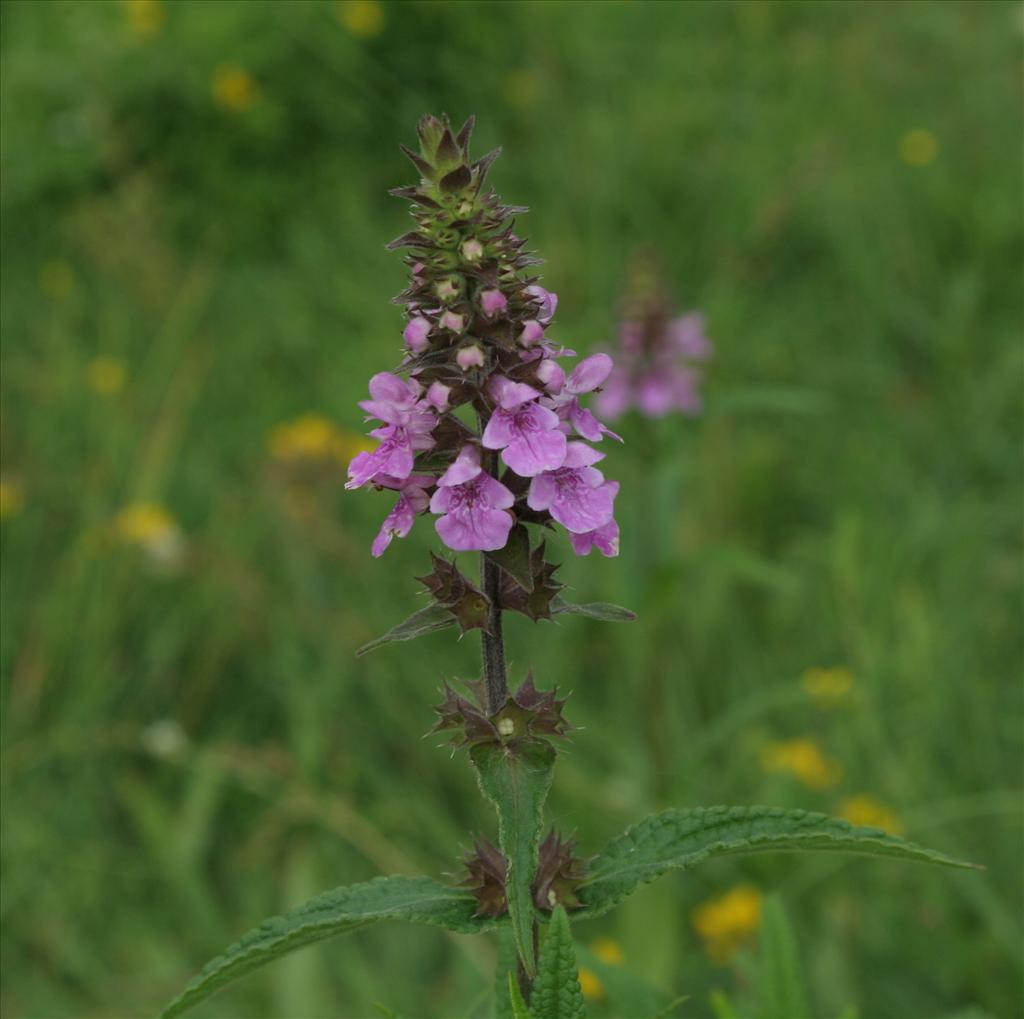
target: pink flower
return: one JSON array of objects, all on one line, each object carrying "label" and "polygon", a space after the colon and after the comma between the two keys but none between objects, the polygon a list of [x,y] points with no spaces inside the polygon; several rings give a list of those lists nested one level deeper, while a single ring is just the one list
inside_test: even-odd
[{"label": "pink flower", "polygon": [[448,310],[443,313],[439,321],[440,326],[453,332],[459,333],[463,330],[465,323],[464,316],[455,312]]},{"label": "pink flower", "polygon": [[[577,555],[586,556],[595,546],[605,557],[613,557],[619,555],[619,526],[613,517],[608,522],[592,531],[581,533],[570,533],[570,541],[574,551]],[[605,484],[611,489],[613,502],[619,491],[619,482],[610,481]]]},{"label": "pink flower", "polygon": [[549,324],[553,317],[557,308],[558,302],[558,295],[538,285],[531,285],[525,289],[541,307],[537,315],[537,320],[543,325]]},{"label": "pink flower", "polygon": [[564,464],[560,468],[535,476],[530,485],[527,500],[529,507],[539,511],[548,510],[553,518],[575,534],[584,534],[597,530],[612,520],[614,499],[618,489],[617,483],[605,481],[603,475],[592,465],[602,459],[604,455],[581,442],[568,443]]},{"label": "pink flower", "polygon": [[453,464],[438,480],[436,490],[429,504],[432,513],[441,514],[435,525],[438,535],[454,551],[492,551],[504,547],[514,521],[508,510],[515,502],[511,491],[481,468],[479,452],[475,446],[466,445]]},{"label": "pink flower", "polygon": [[493,376],[488,390],[498,403],[481,437],[484,448],[502,450],[502,461],[521,477],[531,477],[562,465],[566,451],[566,437],[558,428],[559,418],[555,412],[536,403],[542,393],[525,383],[517,383],[501,376]]},{"label": "pink flower", "polygon": [[394,537],[404,538],[411,531],[416,515],[426,509],[430,500],[425,490],[434,484],[434,478],[430,476],[412,476],[405,480],[390,477],[378,478],[377,483],[389,488],[397,489],[400,493],[399,499],[384,521],[372,544],[371,551],[374,557],[380,557],[389,546]]},{"label": "pink flower", "polygon": [[548,400],[567,429],[570,425],[579,435],[590,441],[600,441],[605,433],[622,442],[620,437],[600,423],[592,412],[582,407],[579,401],[579,396],[592,391],[602,385],[612,371],[613,365],[612,359],[606,354],[598,353],[584,359],[576,366],[558,394]]},{"label": "pink flower", "polygon": [[415,353],[420,353],[429,347],[428,335],[431,329],[431,322],[423,316],[416,316],[408,322],[403,332],[403,338],[408,348]]},{"label": "pink flower", "polygon": [[385,425],[371,431],[370,435],[381,440],[380,446],[372,452],[361,452],[350,462],[346,489],[357,488],[374,481],[381,475],[401,480],[408,478],[412,471],[416,452],[432,448],[435,442],[431,434],[437,420],[433,407],[425,400],[420,399],[421,387],[414,381],[406,382],[396,375],[384,372],[372,376],[369,385],[371,400],[360,402],[359,406],[371,417],[379,418]]},{"label": "pink flower", "polygon": [[479,296],[482,310],[487,317],[493,317],[495,314],[503,312],[507,309],[507,298],[500,290],[494,289],[489,289],[481,292]]}]

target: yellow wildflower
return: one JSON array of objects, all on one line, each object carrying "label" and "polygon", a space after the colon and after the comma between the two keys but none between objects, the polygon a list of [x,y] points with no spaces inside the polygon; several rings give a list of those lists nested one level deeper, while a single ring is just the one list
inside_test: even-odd
[{"label": "yellow wildflower", "polygon": [[114,529],[117,536],[123,543],[138,547],[153,559],[163,565],[176,565],[181,559],[185,549],[185,542],[178,524],[165,508],[155,503],[141,502],[131,504],[120,511],[114,522]]},{"label": "yellow wildflower", "polygon": [[578,973],[578,978],[583,997],[592,1000],[600,1000],[604,998],[605,994],[604,987],[599,977],[591,970],[585,967],[580,967]]},{"label": "yellow wildflower", "polygon": [[770,744],[763,749],[761,756],[762,768],[767,772],[777,772],[793,774],[810,789],[823,789],[832,787],[838,783],[842,775],[842,770],[839,764],[825,756],[821,749],[813,740],[806,738],[800,738]]},{"label": "yellow wildflower", "polygon": [[76,281],[74,270],[67,262],[61,259],[51,259],[41,265],[38,276],[38,283],[41,290],[48,296],[57,300],[63,300],[70,296],[75,287]]},{"label": "yellow wildflower", "polygon": [[591,949],[595,956],[605,963],[611,965],[621,965],[624,961],[624,954],[619,943],[609,938],[602,938],[591,944]]},{"label": "yellow wildflower", "polygon": [[357,37],[366,38],[377,36],[382,32],[385,22],[383,7],[377,0],[340,0],[335,6],[336,16],[345,28]]},{"label": "yellow wildflower", "polygon": [[259,94],[259,85],[245,69],[234,63],[223,63],[215,69],[211,85],[214,101],[221,107],[231,113],[242,113],[255,102]]},{"label": "yellow wildflower", "polygon": [[928,165],[934,161],[938,154],[939,146],[936,138],[929,130],[918,128],[909,131],[902,136],[899,145],[900,156],[908,165],[920,167]]},{"label": "yellow wildflower", "polygon": [[90,388],[96,393],[104,396],[115,395],[121,391],[127,378],[127,371],[123,362],[116,358],[108,356],[99,356],[91,361],[87,370],[87,377]]},{"label": "yellow wildflower", "polygon": [[13,479],[0,480],[0,520],[6,520],[18,514],[24,505],[24,493],[21,484]]},{"label": "yellow wildflower", "polygon": [[849,669],[839,666],[829,668],[817,667],[808,669],[802,674],[801,681],[804,690],[818,706],[827,708],[836,706],[847,700],[853,685],[853,676]]},{"label": "yellow wildflower", "polygon": [[854,824],[883,829],[889,833],[898,835],[903,833],[904,827],[899,817],[888,807],[870,795],[861,793],[841,800],[838,810],[839,815]]},{"label": "yellow wildflower", "polygon": [[276,426],[270,433],[267,440],[270,453],[275,459],[292,462],[303,461],[334,460],[346,464],[359,452],[372,450],[373,445],[366,437],[343,431],[327,418],[316,414],[308,414]]},{"label": "yellow wildflower", "polygon": [[749,884],[739,884],[720,896],[707,901],[696,907],[692,915],[692,922],[710,957],[720,963],[727,962],[759,927],[762,913],[762,894],[757,888]]},{"label": "yellow wildflower", "polygon": [[165,21],[166,13],[161,0],[122,0],[122,5],[125,15],[128,32],[140,39],[148,39],[159,33]]}]

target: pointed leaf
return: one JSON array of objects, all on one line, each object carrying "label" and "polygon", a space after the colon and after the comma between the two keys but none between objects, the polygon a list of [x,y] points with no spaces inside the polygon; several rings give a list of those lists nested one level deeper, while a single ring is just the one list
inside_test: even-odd
[{"label": "pointed leaf", "polygon": [[529,976],[534,975],[533,937],[534,907],[531,886],[537,868],[543,806],[551,784],[556,753],[552,745],[542,740],[518,742],[513,746],[490,743],[477,744],[469,752],[476,770],[482,792],[496,807],[499,823],[499,846],[508,862],[506,891],[509,913],[520,957]]},{"label": "pointed leaf", "polygon": [[878,829],[855,826],[846,821],[811,812],[763,807],[717,807],[683,810],[671,809],[648,817],[611,842],[592,862],[584,885],[578,893],[584,907],[579,915],[599,916],[619,903],[639,886],[661,876],[671,869],[687,869],[710,857],[776,851],[822,851],[893,857],[965,868],[975,866],[903,840]]},{"label": "pointed leaf", "polygon": [[624,621],[632,621],[637,618],[635,613],[623,607],[609,603],[600,602],[581,604],[568,602],[560,596],[556,596],[551,603],[551,611],[553,615],[562,614],[576,614],[599,620],[619,622]]},{"label": "pointed leaf", "polygon": [[775,1019],[779,1016],[785,1016],[789,1019],[809,1019],[805,990],[794,933],[778,896],[771,896],[765,903],[762,917],[759,991],[761,1016],[765,1019]]},{"label": "pointed leaf", "polygon": [[556,906],[540,956],[537,976],[531,997],[531,1011],[536,1019],[585,1019],[585,1008],[577,971],[575,952],[569,923],[564,907]]},{"label": "pointed leaf", "polygon": [[508,1013],[511,1019],[534,1019],[527,1007],[514,972],[509,972],[507,976],[508,998],[510,1009]]},{"label": "pointed leaf", "polygon": [[472,896],[425,877],[395,876],[332,890],[283,915],[266,920],[209,963],[177,999],[164,1010],[160,1019],[172,1019],[230,982],[299,947],[382,920],[400,919],[440,926],[457,932],[477,933],[497,926],[495,920],[473,916],[477,904]]},{"label": "pointed leaf", "polygon": [[495,562],[525,591],[532,592],[534,585],[533,572],[531,564],[530,541],[527,529],[520,523],[512,528],[505,546],[499,550],[484,553]]},{"label": "pointed leaf", "polygon": [[432,604],[415,613],[379,637],[358,649],[357,656],[362,656],[390,642],[407,641],[423,635],[444,629],[455,624],[456,619],[445,607],[436,603]]},{"label": "pointed leaf", "polygon": [[518,962],[518,952],[513,932],[509,926],[505,925],[498,932],[498,939],[494,994],[495,1000],[495,1019],[517,1019],[513,1010],[513,1002],[509,993],[509,980],[516,982]]}]

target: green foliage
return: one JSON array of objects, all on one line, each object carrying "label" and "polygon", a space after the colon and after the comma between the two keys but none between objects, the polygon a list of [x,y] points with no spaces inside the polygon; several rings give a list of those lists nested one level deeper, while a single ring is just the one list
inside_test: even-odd
[{"label": "green foliage", "polygon": [[640,886],[674,869],[687,869],[711,857],[784,851],[840,852],[874,856],[886,856],[967,869],[974,865],[910,843],[877,829],[855,826],[846,821],[806,811],[763,807],[714,807],[682,810],[670,809],[642,820],[613,841],[592,861],[586,882],[578,893],[585,906],[580,916],[598,916],[610,910]]},{"label": "green foliage", "polygon": [[507,1010],[498,1014],[506,1014],[512,1019],[534,1019],[531,1014],[524,1000],[514,972],[508,972],[506,980],[508,994],[507,999]]},{"label": "green foliage", "polygon": [[518,962],[518,951],[514,934],[509,926],[505,924],[497,933],[497,958],[494,985],[494,1009],[495,1019],[515,1019],[512,1008],[512,1000],[508,992],[509,980],[516,982]]},{"label": "green foliage", "polygon": [[507,882],[507,898],[510,919],[520,957],[531,977],[537,967],[533,948],[534,906],[531,885],[537,865],[544,803],[551,785],[556,754],[552,744],[542,740],[530,740],[508,747],[492,743],[478,744],[469,751],[484,796],[493,803],[498,815],[499,827],[499,847],[508,861]]},{"label": "green foliage", "polygon": [[496,925],[496,921],[475,917],[475,899],[426,877],[414,878],[395,876],[330,891],[281,916],[268,919],[206,965],[180,996],[164,1009],[160,1019],[172,1019],[234,980],[300,947],[384,920],[401,919],[442,927],[462,933],[479,933]]},{"label": "green foliage", "polygon": [[565,909],[559,905],[554,910],[541,951],[536,979],[530,1001],[530,1010],[535,1019],[583,1019],[586,1012],[578,978],[575,951],[569,923]]},{"label": "green foliage", "polygon": [[622,622],[634,621],[637,617],[635,613],[630,610],[614,604],[603,602],[597,602],[586,604],[580,604],[569,602],[557,595],[551,601],[551,615],[568,614],[581,615],[590,618],[603,621]]},{"label": "green foliage", "polygon": [[414,613],[402,622],[398,624],[376,639],[360,647],[356,653],[361,656],[392,642],[408,641],[424,635],[442,630],[455,625],[456,619],[443,605],[434,603]]},{"label": "green foliage", "polygon": [[796,939],[780,898],[774,895],[765,900],[762,916],[760,963],[758,986],[761,1019],[809,1019],[806,991]]}]

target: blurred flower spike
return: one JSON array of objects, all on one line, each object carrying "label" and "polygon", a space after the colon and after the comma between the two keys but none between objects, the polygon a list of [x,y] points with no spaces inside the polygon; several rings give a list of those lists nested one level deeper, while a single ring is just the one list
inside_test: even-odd
[{"label": "blurred flower spike", "polygon": [[245,69],[234,63],[223,63],[215,69],[212,80],[211,89],[214,100],[218,106],[230,113],[241,113],[250,108],[259,96],[259,85]]},{"label": "blurred flower spike", "polygon": [[106,396],[112,396],[118,394],[124,387],[127,377],[127,369],[123,362],[116,358],[108,356],[99,356],[91,361],[87,370],[87,378],[90,389],[99,395]]},{"label": "blurred flower spike", "polygon": [[841,800],[838,810],[838,815],[856,825],[879,828],[893,835],[902,835],[905,829],[901,819],[887,806],[869,794],[858,794]]},{"label": "blurred flower spike", "polygon": [[693,925],[709,956],[718,963],[727,963],[760,927],[763,901],[761,892],[754,886],[741,883],[720,896],[707,901],[697,907],[692,914]]},{"label": "blurred flower spike", "polygon": [[703,403],[698,388],[703,375],[698,365],[711,357],[714,348],[704,333],[704,318],[698,311],[674,316],[656,264],[649,257],[638,260],[632,275],[619,332],[616,365],[597,401],[598,411],[612,421],[633,408],[645,416],[655,418],[675,413],[693,416],[700,412]]},{"label": "blurred flower spike", "polygon": [[24,492],[20,482],[10,479],[0,479],[0,521],[9,519],[17,515],[24,506]]},{"label": "blurred flower spike", "polygon": [[801,684],[805,692],[819,707],[828,708],[835,707],[847,702],[850,698],[854,679],[849,669],[839,666],[826,668],[822,667],[809,668],[801,675]]},{"label": "blurred flower spike", "polygon": [[331,420],[319,414],[305,414],[291,421],[281,423],[271,430],[267,439],[268,451],[275,460],[285,463],[310,463],[331,461],[344,464],[361,452],[371,449],[373,444],[361,435],[340,430]]},{"label": "blurred flower spike", "polygon": [[341,24],[353,35],[362,38],[375,37],[383,31],[386,21],[382,4],[376,0],[338,0],[335,6],[336,15]]},{"label": "blurred flower spike", "polygon": [[187,548],[187,543],[178,524],[166,509],[156,503],[138,502],[127,506],[119,512],[114,521],[114,534],[123,545],[136,547],[157,565],[168,568],[178,567],[183,562]]},{"label": "blurred flower spike", "polygon": [[834,787],[842,778],[841,764],[827,757],[813,740],[806,738],[798,738],[792,740],[772,743],[765,747],[761,755],[762,768],[769,773],[786,773],[792,775],[809,788],[819,790]]},{"label": "blurred flower spike", "polygon": [[512,217],[525,209],[507,206],[483,184],[497,151],[474,161],[469,157],[472,118],[455,134],[446,118],[425,116],[418,125],[420,152],[404,150],[421,175],[419,186],[394,189],[393,194],[411,201],[416,228],[394,241],[391,248],[408,248],[409,286],[395,301],[407,307],[403,336],[407,352],[399,373],[379,372],[369,380],[369,398],[359,404],[368,421],[379,422],[369,433],[380,444],[356,456],[349,465],[347,488],[370,487],[398,494],[372,549],[380,556],[394,537],[406,537],[420,512],[432,512],[438,537],[453,551],[501,551],[516,533],[529,554],[529,540],[521,523],[564,526],[577,554],[617,555],[619,534],[613,507],[620,487],[595,466],[606,455],[589,444],[617,438],[581,402],[603,386],[615,367],[607,354],[592,354],[567,371],[560,362],[576,355],[549,338],[558,301],[529,270],[538,263],[512,229]]},{"label": "blurred flower spike", "polygon": [[165,23],[166,13],[163,3],[159,0],[122,0],[122,9],[124,10],[126,27],[129,34],[139,40],[147,40],[159,34]]}]

